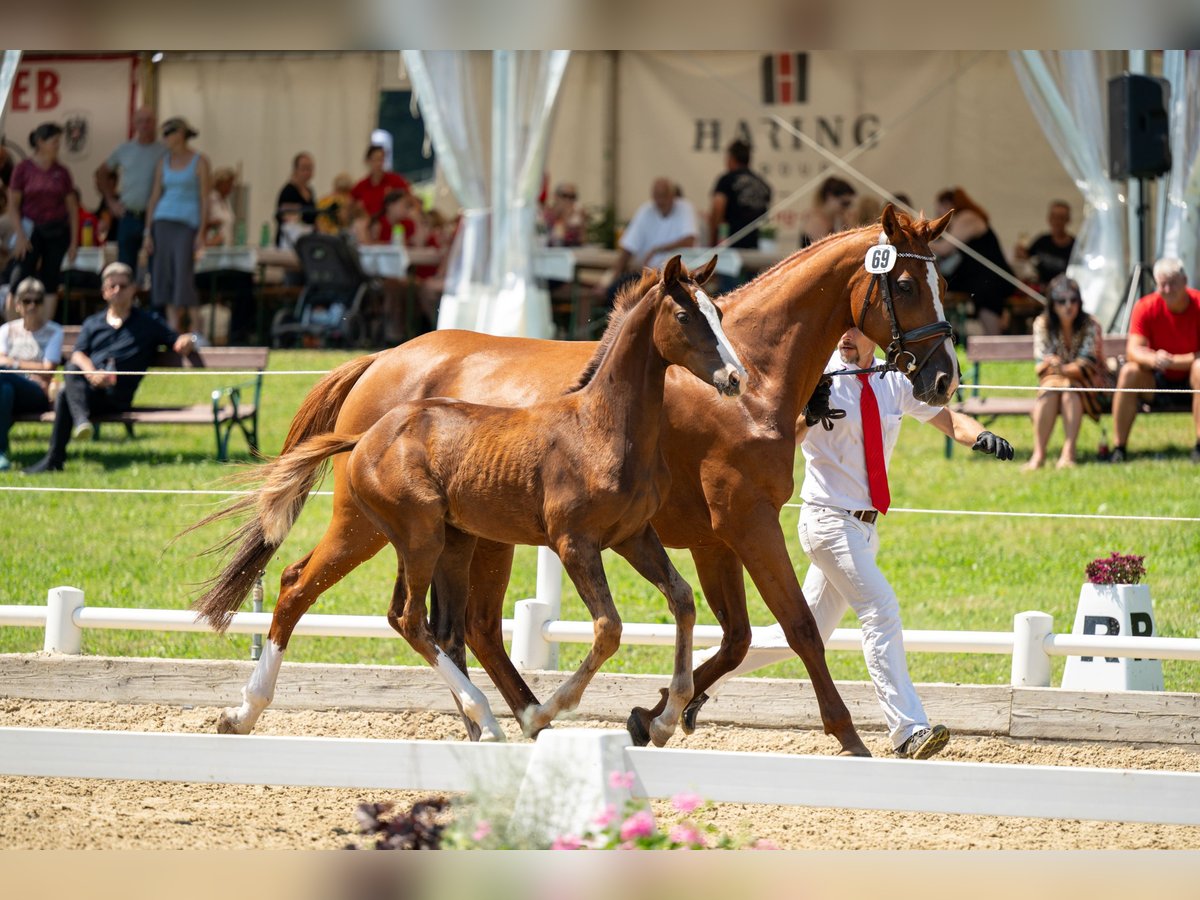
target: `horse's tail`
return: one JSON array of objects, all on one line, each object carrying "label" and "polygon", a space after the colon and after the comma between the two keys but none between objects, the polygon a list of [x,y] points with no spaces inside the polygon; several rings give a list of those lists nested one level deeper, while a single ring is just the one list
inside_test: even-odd
[{"label": "horse's tail", "polygon": [[[303,478],[288,486],[289,499],[284,505],[284,513],[274,512],[269,530],[262,515],[268,484],[191,526],[183,533],[248,512],[258,513],[210,551],[221,552],[236,546],[236,551],[222,572],[208,583],[206,592],[192,606],[219,631],[223,631],[293,524],[322,470],[320,463],[307,469]],[[380,354],[372,354],[351,360],[328,373],[310,391],[293,420],[279,457],[265,467],[266,483],[285,465],[293,472],[303,467],[289,465],[287,458],[304,441],[331,431],[350,391]],[[245,476],[246,480],[257,480],[265,471],[260,469]]]},{"label": "horse's tail", "polygon": [[354,386],[380,354],[376,353],[355,358],[332,370],[315,385],[306,397],[294,418],[283,444],[281,455],[287,454],[291,449],[310,437],[332,431],[346,398]]},{"label": "horse's tail", "polygon": [[310,490],[318,480],[330,457],[354,449],[362,435],[333,434],[312,436],[270,462],[256,474],[263,474],[263,483],[258,489],[193,525],[189,531],[240,513],[253,512],[251,518],[211,550],[217,552],[237,547],[221,572],[207,583],[205,593],[192,604],[199,618],[205,619],[217,632],[223,632],[270,559],[283,541],[302,508]]}]

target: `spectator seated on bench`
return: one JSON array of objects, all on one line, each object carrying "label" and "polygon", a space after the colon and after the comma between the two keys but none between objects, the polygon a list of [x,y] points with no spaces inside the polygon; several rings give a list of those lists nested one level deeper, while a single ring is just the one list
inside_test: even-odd
[{"label": "spectator seated on bench", "polygon": [[55,402],[54,424],[49,449],[44,457],[23,471],[32,474],[63,470],[68,444],[72,438],[89,438],[92,434],[92,416],[123,412],[129,410],[142,375],[115,375],[119,371],[144,371],[154,358],[160,345],[170,345],[177,353],[188,354],[196,348],[195,335],[179,335],[159,319],[132,305],[136,290],[131,267],[119,262],[108,265],[102,274],[102,294],[108,309],[86,319],[69,358],[66,381]]},{"label": "spectator seated on bench", "polygon": [[[235,428],[243,434],[251,451],[257,450],[257,429],[263,379],[270,352],[266,347],[252,346],[247,347],[201,347],[184,356],[169,348],[160,349],[150,364],[152,368],[194,368],[210,370],[255,371],[254,379],[214,389],[205,389],[207,402],[184,405],[136,405],[121,412],[92,416],[93,436],[99,439],[102,422],[121,423],[129,436],[133,438],[135,424],[160,425],[196,425],[214,428],[218,461],[227,461],[229,440]],[[68,357],[80,330],[80,326],[65,326],[63,353]],[[23,414],[15,417],[18,421],[53,422],[56,414],[52,410],[42,414]]]},{"label": "spectator seated on bench", "polygon": [[0,326],[0,368],[9,371],[0,371],[0,473],[11,468],[8,437],[15,415],[46,412],[50,407],[49,389],[54,368],[61,362],[63,327],[46,319],[44,284],[39,280],[31,277],[22,280],[16,289],[15,298],[22,317]]},{"label": "spectator seated on bench", "polygon": [[[1103,359],[1102,331],[1099,322],[1083,310],[1081,293],[1077,283],[1064,274],[1052,279],[1047,289],[1051,305],[1034,321],[1033,352],[1039,386],[1047,388],[1112,388],[1114,381]],[[1043,390],[1038,393],[1032,411],[1034,447],[1031,458],[1023,468],[1028,472],[1044,465],[1047,445],[1056,420],[1061,415],[1063,422],[1064,442],[1056,467],[1065,468],[1075,466],[1077,438],[1084,414],[1097,421],[1110,403],[1109,394],[1092,391]]]},{"label": "spectator seated on bench", "polygon": [[[1190,389],[1200,392],[1200,291],[1187,287],[1187,277],[1180,259],[1162,258],[1155,262],[1153,269],[1156,291],[1138,300],[1132,312],[1125,362],[1118,375],[1118,387],[1149,390]],[[1117,393],[1113,400],[1114,446],[1110,460],[1115,463],[1125,462],[1128,437],[1139,409],[1139,393]],[[1188,394],[1158,393],[1149,396],[1155,410],[1192,409],[1194,441],[1191,456],[1193,463],[1200,463],[1200,393]]]},{"label": "spectator seated on bench", "polygon": [[[972,375],[965,388],[982,383],[982,362],[1036,362],[1034,355],[1034,337],[1030,335],[1015,336],[1003,335],[972,335],[967,340],[966,357],[973,367]],[[993,392],[982,392],[972,387],[966,397],[960,389],[961,400],[950,407],[955,410],[979,419],[986,424],[1000,416],[1011,415],[1032,416],[1037,399],[1033,393],[1023,393],[1018,396],[1000,396]],[[1098,360],[1111,373],[1116,365],[1115,361],[1125,353],[1128,336],[1121,334],[1102,336],[1102,348]],[[953,441],[946,445],[946,459],[952,456]]]}]

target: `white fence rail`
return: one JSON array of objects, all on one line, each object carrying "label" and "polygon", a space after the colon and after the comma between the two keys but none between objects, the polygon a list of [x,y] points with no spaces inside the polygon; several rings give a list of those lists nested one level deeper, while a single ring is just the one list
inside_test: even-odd
[{"label": "white fence rail", "polygon": [[[491,744],[264,736],[229,737],[220,735],[0,728],[0,775],[442,791],[473,791],[502,786],[511,775],[517,782],[516,812],[529,805],[529,797],[540,797],[538,815],[560,829],[578,831],[609,803],[625,799],[609,775],[626,770],[635,776],[630,795],[640,798],[666,798],[686,790],[720,802],[1200,825],[1200,773],[804,756],[787,754],[633,748],[625,731],[557,729],[544,732],[535,744]],[[549,798],[557,807],[551,811],[540,806]]]},{"label": "white fence rail", "polygon": [[[1026,611],[1015,616],[1013,632],[983,632],[906,630],[903,634],[907,652],[1010,654],[1013,658],[1011,684],[1022,686],[1050,686],[1050,657],[1076,655],[1200,661],[1200,639],[1054,634],[1050,615]],[[202,632],[210,629],[190,611],[177,610],[86,607],[82,590],[62,586],[48,591],[47,606],[17,605],[0,606],[0,626],[45,627],[44,651],[77,654],[81,651],[83,628]],[[593,637],[592,623],[564,621],[552,618],[552,605],[531,599],[517,604],[516,618],[502,621],[504,637],[512,640],[513,660],[523,670],[553,668],[554,648],[562,642],[590,643]],[[311,636],[398,638],[383,616],[311,614],[300,619],[294,633]],[[670,645],[674,640],[674,625],[623,623],[623,644]],[[257,635],[268,631],[271,613],[235,613],[228,632]],[[861,630],[835,629],[826,649],[860,651]],[[693,645],[698,649],[716,646],[722,637],[720,626],[696,626]]]}]

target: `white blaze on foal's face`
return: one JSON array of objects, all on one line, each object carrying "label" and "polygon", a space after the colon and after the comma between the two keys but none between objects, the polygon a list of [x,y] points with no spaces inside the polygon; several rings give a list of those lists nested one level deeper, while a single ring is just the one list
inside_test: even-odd
[{"label": "white blaze on foal's face", "polygon": [[726,365],[733,367],[740,377],[745,377],[745,370],[731,344],[722,329],[719,315],[715,305],[703,290],[697,289],[694,295],[698,308],[709,324],[717,340],[719,354]]}]

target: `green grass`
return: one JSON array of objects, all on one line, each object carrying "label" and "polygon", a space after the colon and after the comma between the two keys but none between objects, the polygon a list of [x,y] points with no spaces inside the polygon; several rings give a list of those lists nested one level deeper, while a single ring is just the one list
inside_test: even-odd
[{"label": "green grass", "polygon": [[[1200,620],[1200,528],[1195,524],[941,516],[895,512],[881,524],[881,566],[898,592],[906,628],[953,630],[1010,630],[1014,612],[1037,609],[1052,614],[1058,631],[1070,630],[1086,562],[1115,550],[1145,555],[1158,630],[1164,636],[1197,637]],[[215,563],[196,554],[222,534],[214,528],[170,544],[170,538],[214,507],[215,498],[153,495],[43,494],[0,492],[0,604],[43,604],[47,588],[66,584],[82,588],[90,605],[184,609]],[[1200,469],[1188,461],[1192,426],[1186,413],[1140,417],[1132,438],[1133,460],[1118,468],[1094,463],[1100,428],[1086,420],[1081,438],[1081,465],[1072,471],[1019,472],[1032,447],[1029,421],[1010,417],[993,424],[1017,449],[1016,461],[1004,464],[957,447],[952,461],[943,459],[943,435],[912,420],[906,424],[892,463],[891,484],[896,507],[1200,517]],[[67,472],[52,476],[0,475],[1,485],[130,488],[214,488],[231,468],[213,461],[213,434],[204,428],[142,427],[131,442],[110,425],[101,441],[72,447]],[[248,637],[91,630],[84,633],[84,653],[199,658],[246,658]],[[395,556],[387,549],[325,594],[313,608],[322,613],[383,614],[390,598]],[[403,641],[299,638],[288,649],[291,660],[393,664],[418,662]],[[972,683],[1008,683],[1008,656],[910,654],[914,680]],[[277,452],[292,415],[317,376],[267,377],[261,434],[266,452]],[[663,599],[612,554],[607,554],[610,583],[625,621],[670,622]],[[330,501],[313,498],[267,572],[267,604],[271,607],[283,566],[307,553],[325,529]],[[149,378],[139,393],[140,402],[199,402],[227,379],[215,376]],[[666,673],[670,667],[669,649],[627,646],[605,668],[609,671]],[[309,351],[272,353],[273,370],[328,369],[349,357],[344,353]],[[49,427],[24,424],[12,430],[16,463],[29,464],[44,452]],[[535,551],[520,548],[505,608],[535,592]],[[1167,661],[1163,664],[1167,689],[1200,691],[1200,665]],[[40,650],[41,629],[0,628],[0,653]],[[1031,366],[994,364],[983,370],[986,384],[1031,384]],[[840,651],[828,657],[836,679],[866,679],[860,655]],[[780,518],[800,577],[807,565],[796,539],[797,509],[785,507]],[[586,619],[584,607],[569,584],[564,587],[564,618]],[[772,622],[753,585],[748,585],[752,622]],[[672,550],[672,558],[701,597],[690,556]],[[792,661],[763,670],[763,674],[802,677],[802,666]],[[575,665],[585,649],[569,644],[561,652],[563,665]],[[230,448],[236,461],[250,462],[238,435]],[[715,622],[701,602],[700,623]],[[797,454],[797,486],[802,478],[802,459]]]}]

